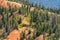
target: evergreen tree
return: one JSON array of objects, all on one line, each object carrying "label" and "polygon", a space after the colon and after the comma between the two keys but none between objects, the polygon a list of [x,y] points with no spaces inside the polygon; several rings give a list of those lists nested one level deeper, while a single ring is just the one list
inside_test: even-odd
[{"label": "evergreen tree", "polygon": [[21,16],[18,21],[18,24],[21,24],[22,20],[21,21]]}]

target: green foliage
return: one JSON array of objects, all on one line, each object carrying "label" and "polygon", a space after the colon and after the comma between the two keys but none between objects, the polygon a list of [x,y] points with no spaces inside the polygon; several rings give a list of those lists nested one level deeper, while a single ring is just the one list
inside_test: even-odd
[{"label": "green foliage", "polygon": [[12,18],[12,24],[14,28],[14,29],[18,29],[18,23],[16,19],[16,17],[13,13]]},{"label": "green foliage", "polygon": [[6,8],[5,8],[1,6],[0,7],[0,14],[2,15],[3,12],[6,12]]},{"label": "green foliage", "polygon": [[22,22],[21,16],[18,21],[18,24],[21,24]]},{"label": "green foliage", "polygon": [[0,23],[0,29],[2,29],[2,23]]},{"label": "green foliage", "polygon": [[[18,9],[18,8],[15,7],[13,8],[8,4],[9,5],[9,9],[6,9],[6,8],[0,6],[0,12],[2,14],[2,19],[1,20],[2,20],[2,23],[0,23],[0,28],[2,28],[3,25],[7,34],[7,32],[9,32],[13,28],[13,29],[18,29],[18,27],[25,27],[26,26],[26,27],[29,26],[30,27],[31,26],[31,28],[35,28],[36,29],[36,37],[38,37],[40,34],[49,33],[49,38],[50,38],[49,40],[55,40],[54,38],[56,38],[57,39],[57,36],[59,38],[59,30],[58,29],[59,24],[60,24],[59,21],[60,19],[58,17],[60,16],[57,14],[57,16],[56,16],[56,14],[51,14],[51,15],[48,14],[49,11],[51,11],[51,12],[55,12],[56,10],[55,9],[54,10],[50,8],[49,8],[46,10],[46,8],[43,6],[42,7],[40,5],[37,4],[35,5],[35,10],[33,12],[30,12],[30,7],[33,7],[34,5],[33,4],[31,4],[27,0],[21,0],[21,2],[23,2],[24,6],[21,7],[21,8]],[[19,15],[25,16],[24,17],[28,18],[29,23],[31,23],[28,25],[27,24],[21,24],[22,23],[22,20],[21,17],[19,16],[20,18],[18,18],[16,17],[16,14],[18,14],[19,13]],[[23,33],[23,36],[21,40],[24,38],[25,38],[25,33]],[[34,38],[30,38],[29,36],[28,40],[34,40]],[[14,12],[19,11],[18,13],[14,14]],[[26,4],[28,6],[27,8],[25,7]],[[52,34],[54,33],[56,35],[53,36]],[[41,12],[41,9],[44,10]],[[59,13],[59,11],[56,12]],[[9,15],[9,13],[11,14]],[[29,7],[29,6],[31,6]],[[47,11],[47,10],[49,10]],[[13,17],[11,18],[11,17]],[[12,1],[12,0],[11,0]],[[58,17],[57,16],[58,16]],[[56,17],[57,17],[57,18]],[[3,35],[4,36],[4,35]]]}]

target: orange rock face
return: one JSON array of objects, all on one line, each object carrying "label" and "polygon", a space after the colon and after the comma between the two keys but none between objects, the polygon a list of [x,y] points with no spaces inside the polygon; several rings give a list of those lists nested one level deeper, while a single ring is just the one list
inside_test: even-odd
[{"label": "orange rock face", "polygon": [[40,35],[40,36],[35,39],[37,40],[44,40],[43,35]]},{"label": "orange rock face", "polygon": [[22,27],[24,28],[20,28],[20,30],[16,30],[16,29],[11,32],[10,33],[5,40],[20,40],[21,36],[21,33],[26,30],[26,27]]},{"label": "orange rock face", "polygon": [[5,0],[0,0],[0,6],[2,6],[6,8],[9,7],[7,5],[7,1]]},{"label": "orange rock face", "polygon": [[9,35],[7,38],[7,40],[20,40],[20,34],[18,30],[13,30]]},{"label": "orange rock face", "polygon": [[30,11],[34,11],[34,7],[32,7],[31,6]]},{"label": "orange rock face", "polygon": [[0,6],[2,6],[6,8],[10,7],[8,6],[8,2],[11,7],[15,7],[16,5],[17,8],[22,7],[22,4],[17,3],[15,2],[11,2],[7,0],[0,0]]}]

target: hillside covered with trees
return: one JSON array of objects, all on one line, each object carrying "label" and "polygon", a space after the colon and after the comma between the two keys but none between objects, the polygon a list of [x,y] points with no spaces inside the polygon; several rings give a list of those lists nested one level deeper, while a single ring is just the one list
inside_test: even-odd
[{"label": "hillside covered with trees", "polygon": [[[0,4],[0,39],[2,40],[60,40],[60,9],[50,8],[46,8],[43,6],[41,4],[37,3],[35,5],[29,2],[29,0],[5,0],[6,4],[4,2],[3,0],[2,1]],[[14,37],[16,36],[16,38],[14,39],[12,38]],[[5,5],[2,4],[4,3]],[[15,36],[13,36],[14,34]]]}]

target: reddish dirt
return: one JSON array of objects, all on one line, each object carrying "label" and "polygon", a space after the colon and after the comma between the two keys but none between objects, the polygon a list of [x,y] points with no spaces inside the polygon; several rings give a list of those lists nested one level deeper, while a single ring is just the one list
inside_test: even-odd
[{"label": "reddish dirt", "polygon": [[36,8],[32,7],[31,6],[30,11],[34,11],[34,9]]},{"label": "reddish dirt", "polygon": [[35,39],[37,40],[44,40],[43,35],[40,35],[40,36]]},{"label": "reddish dirt", "polygon": [[15,7],[16,5],[17,8],[22,7],[22,4],[14,2],[7,1],[10,5],[11,7]]},{"label": "reddish dirt", "polygon": [[20,39],[20,34],[18,30],[13,30],[9,35],[7,38],[7,40],[15,40]]},{"label": "reddish dirt", "polygon": [[[20,28],[19,30],[14,30],[9,34],[5,40],[18,40],[16,39],[20,40],[21,36],[22,36],[22,32],[23,32],[28,28],[26,27],[22,27],[24,28]],[[40,36],[35,39],[37,40],[43,40],[43,35],[40,35]]]},{"label": "reddish dirt", "polygon": [[7,8],[8,7],[7,4],[6,0],[0,0],[0,6],[6,7]]},{"label": "reddish dirt", "polygon": [[8,3],[11,7],[15,7],[16,5],[17,8],[22,7],[22,4],[18,3],[5,0],[0,0],[0,6],[2,6],[6,8],[10,7],[8,5]]},{"label": "reddish dirt", "polygon": [[29,22],[25,20],[27,19],[25,18],[22,20],[22,24],[26,24],[29,25]]},{"label": "reddish dirt", "polygon": [[16,30],[16,29],[11,32],[10,33],[7,37],[7,38],[3,40],[18,40],[16,39],[20,40],[20,39],[22,32],[26,30],[26,27],[22,27],[24,28],[20,28],[20,30]]}]

